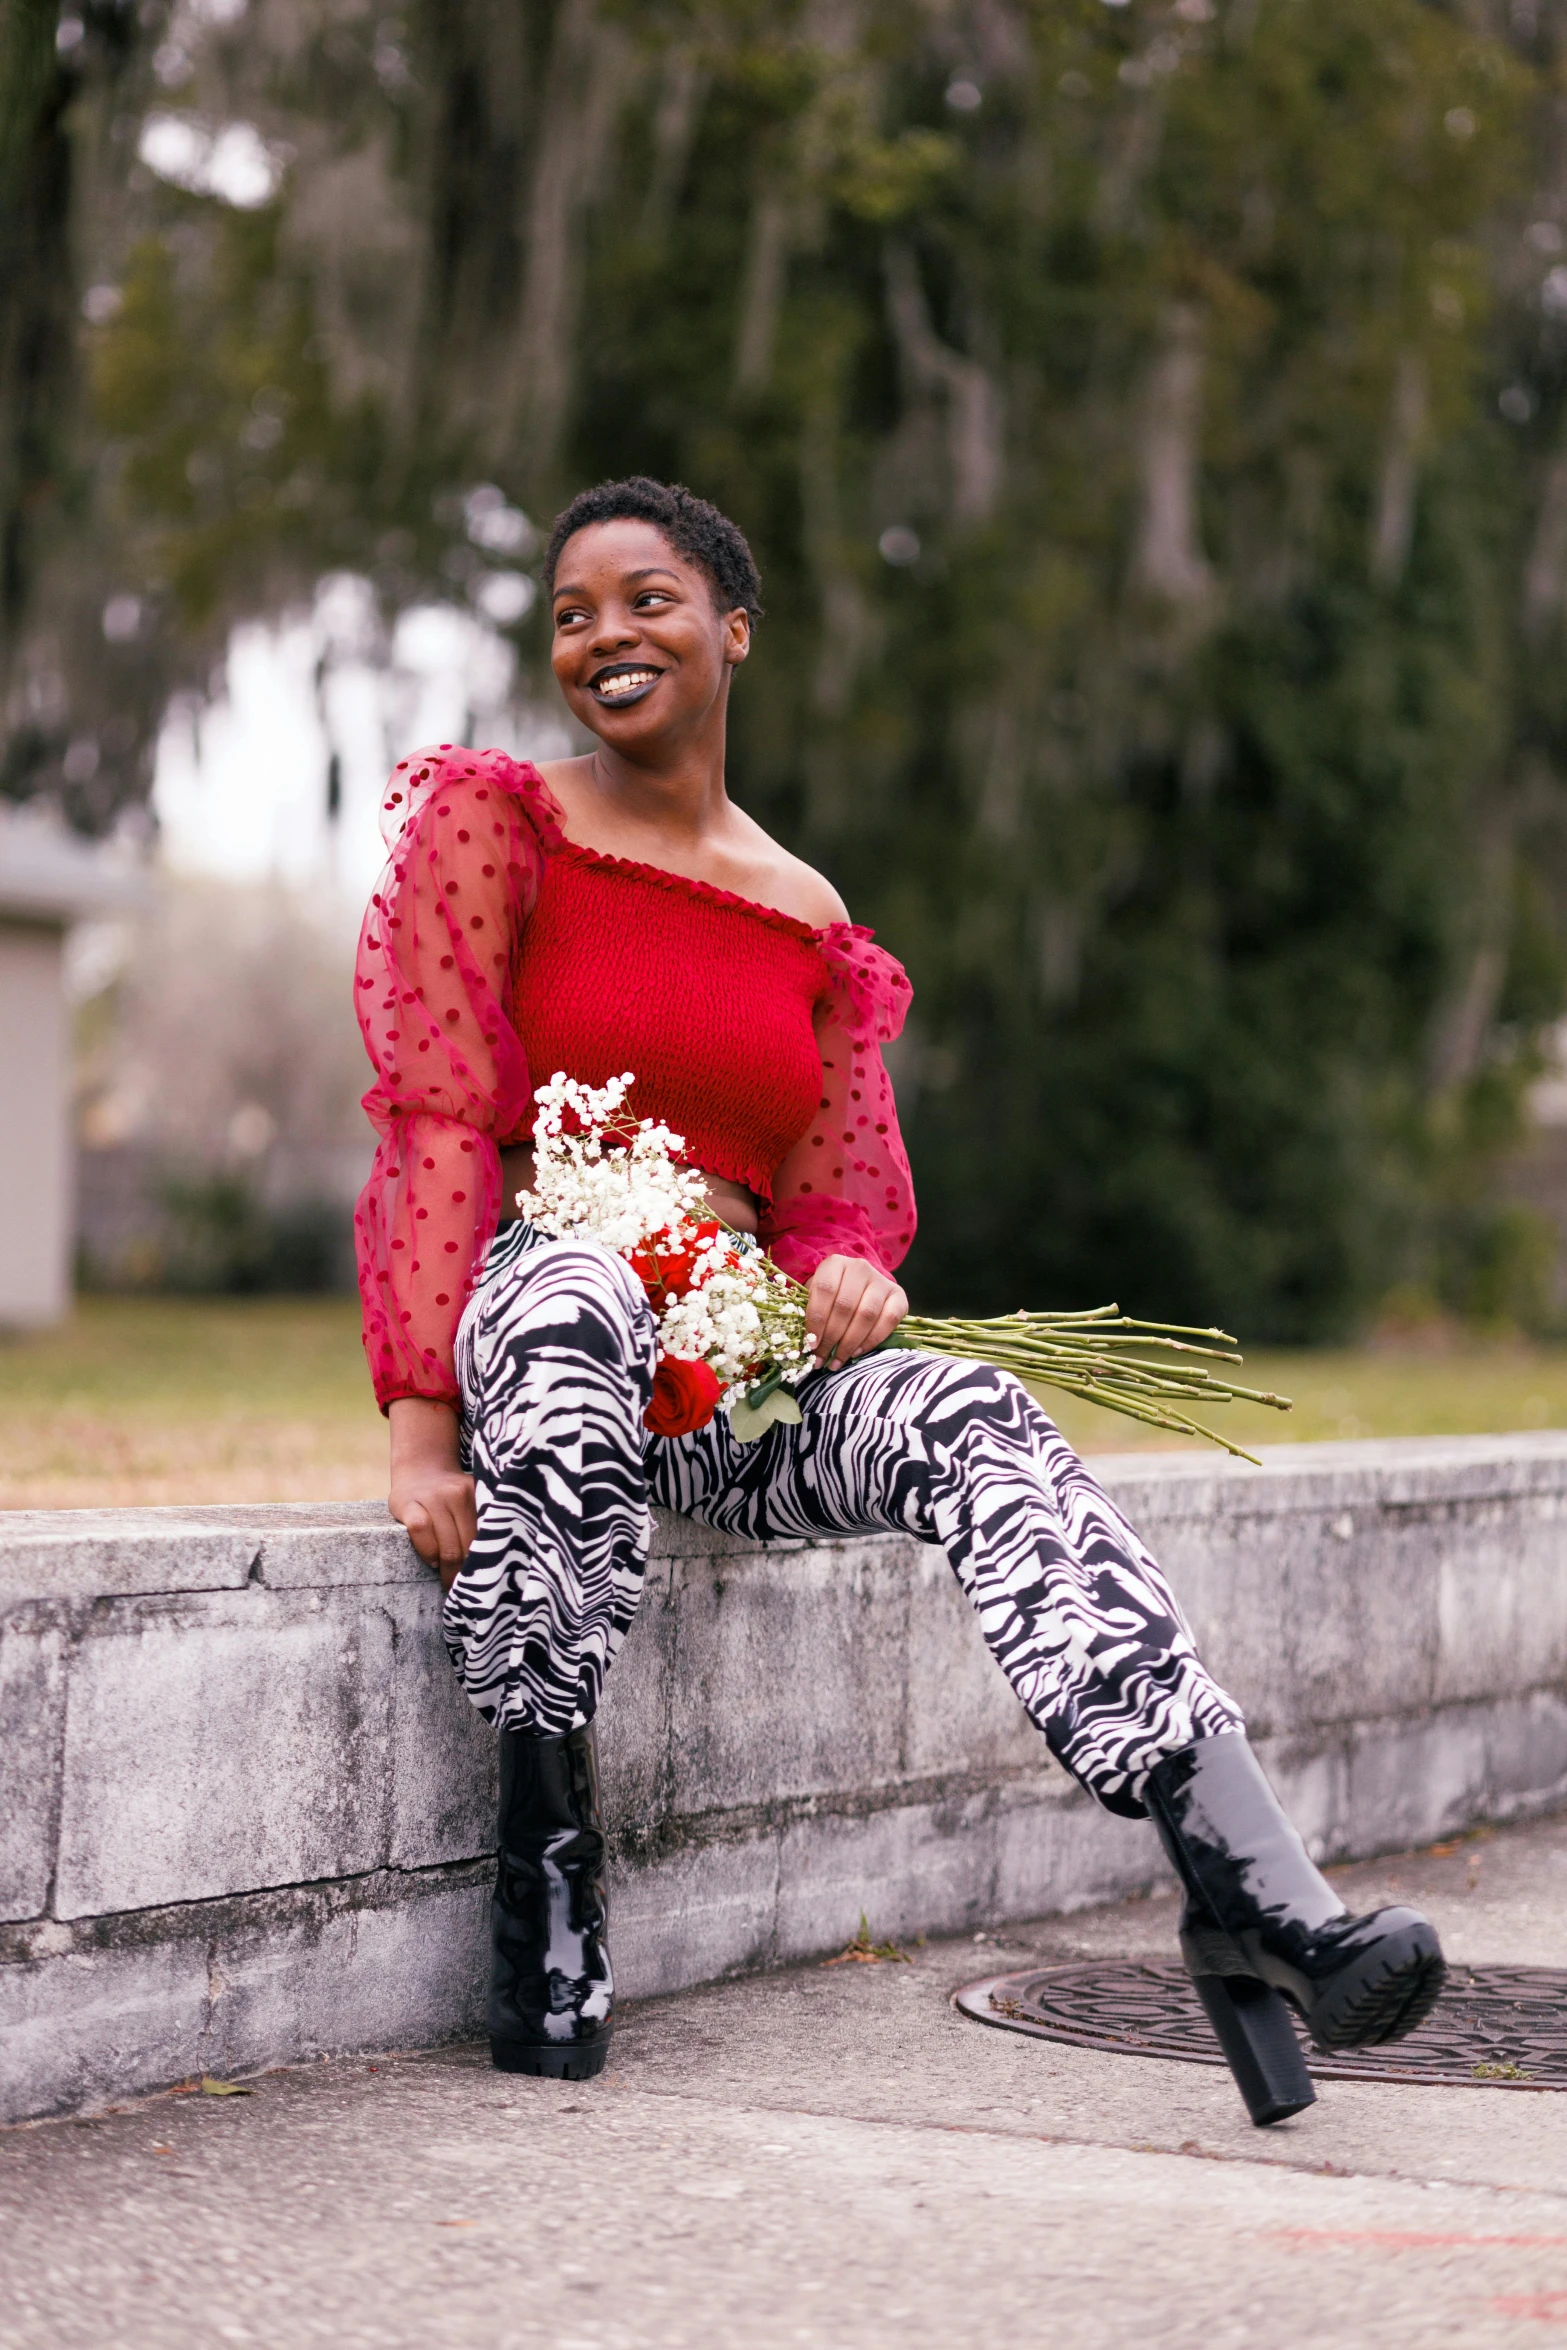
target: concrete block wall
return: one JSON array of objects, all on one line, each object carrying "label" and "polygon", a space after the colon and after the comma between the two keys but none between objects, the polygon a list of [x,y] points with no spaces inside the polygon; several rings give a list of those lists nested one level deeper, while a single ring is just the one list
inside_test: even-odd
[{"label": "concrete block wall", "polygon": [[[234,2072],[334,2049],[423,2044],[479,2028],[495,1743],[455,1690],[439,1640],[438,1589],[379,1505],[0,1514],[0,2117],[67,2110],[203,2070]],[[606,1694],[600,1739],[614,1844],[614,1950],[622,1992],[654,1992],[839,1945],[866,1911],[878,1934],[951,1929],[1077,1906],[1161,1881],[1152,1832],[1097,1812],[1055,1768],[991,1662],[940,1552],[894,1536],[757,1548],[673,1518],[660,1522],[643,1608]],[[1148,1456],[1098,1463],[1104,1482],[1165,1563],[1217,1675],[1244,1702],[1258,1744],[1317,1851],[1347,1858],[1567,1800],[1567,1436],[1274,1449],[1260,1471],[1210,1456]]]}]

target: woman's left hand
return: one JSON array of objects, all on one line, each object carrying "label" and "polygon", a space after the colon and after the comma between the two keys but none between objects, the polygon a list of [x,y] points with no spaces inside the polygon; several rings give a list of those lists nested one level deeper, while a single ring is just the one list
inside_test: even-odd
[{"label": "woman's left hand", "polygon": [[888,1338],[909,1310],[905,1291],[882,1271],[864,1260],[837,1255],[825,1258],[810,1279],[806,1312],[807,1332],[815,1346],[818,1365],[845,1364]]}]

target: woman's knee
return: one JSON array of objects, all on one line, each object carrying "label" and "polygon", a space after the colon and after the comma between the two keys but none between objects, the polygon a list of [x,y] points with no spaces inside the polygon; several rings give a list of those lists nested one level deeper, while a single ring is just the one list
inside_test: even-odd
[{"label": "woman's knee", "polygon": [[1015,1373],[992,1366],[980,1366],[988,1375],[988,1385],[985,1391],[985,1406],[995,1419],[1011,1424],[1027,1425],[1032,1431],[1058,1436],[1057,1426],[1032,1392]]},{"label": "woman's knee", "polygon": [[657,1335],[645,1293],[625,1261],[602,1247],[563,1242],[532,1254],[518,1267],[517,1276],[485,1300],[475,1338],[480,1385],[486,1364],[501,1360],[513,1363],[538,1351],[554,1359],[572,1355],[630,1365],[650,1378]]},{"label": "woman's knee", "polygon": [[535,1266],[535,1279],[558,1293],[576,1294],[638,1322],[651,1316],[645,1290],[623,1257],[609,1249],[593,1244],[562,1241],[539,1253]]},{"label": "woman's knee", "polygon": [[930,1372],[926,1394],[930,1410],[945,1415],[967,1413],[974,1417],[1010,1424],[1033,1415],[1044,1416],[1026,1387],[1014,1374],[983,1361],[932,1355],[921,1358]]},{"label": "woman's knee", "polygon": [[826,1373],[804,1391],[808,1420],[823,1412],[847,1441],[874,1431],[874,1456],[885,1464],[901,1454],[961,1469],[978,1447],[982,1453],[994,1442],[1008,1449],[1032,1449],[1049,1425],[1019,1381],[987,1363],[910,1350],[868,1356],[840,1373]]},{"label": "woman's knee", "polygon": [[1011,1372],[981,1361],[929,1356],[922,1359],[929,1376],[919,1382],[912,1419],[921,1432],[922,1445],[948,1461],[954,1472],[963,1473],[1002,1456],[1058,1466],[1067,1456],[1066,1440],[1026,1386]]}]

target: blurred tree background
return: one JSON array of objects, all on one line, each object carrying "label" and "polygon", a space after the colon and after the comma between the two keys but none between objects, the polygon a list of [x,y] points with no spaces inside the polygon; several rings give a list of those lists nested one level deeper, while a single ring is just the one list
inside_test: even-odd
[{"label": "blurred tree background", "polygon": [[1491,1317],[1539,1310],[1540,1236],[1493,1183],[1567,992],[1567,6],[1531,0],[438,0],[0,0],[0,784],[101,831],[146,797],[155,732],[172,695],[205,691],[234,625],[297,607],[332,572],[368,580],[384,615],[445,599],[488,616],[542,696],[546,649],[527,574],[550,513],[582,481],[639,469],[687,481],[736,515],[761,560],[769,612],[735,704],[733,783],[744,804],[831,877],[913,971],[918,1012],[896,1070],[924,1212],[911,1279],[928,1307],[1123,1302],[1289,1342],[1349,1332],[1397,1288]]}]

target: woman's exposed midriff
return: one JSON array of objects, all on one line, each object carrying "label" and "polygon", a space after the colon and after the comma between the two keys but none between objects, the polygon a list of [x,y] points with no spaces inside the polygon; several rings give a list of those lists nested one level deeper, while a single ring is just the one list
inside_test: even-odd
[{"label": "woman's exposed midriff", "polygon": [[[758,1201],[748,1189],[728,1179],[710,1174],[703,1175],[709,1204],[726,1226],[755,1235],[759,1227]],[[499,1220],[504,1223],[517,1220],[516,1195],[521,1191],[532,1187],[534,1172],[533,1146],[519,1143],[500,1150],[502,1196]]]}]

